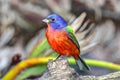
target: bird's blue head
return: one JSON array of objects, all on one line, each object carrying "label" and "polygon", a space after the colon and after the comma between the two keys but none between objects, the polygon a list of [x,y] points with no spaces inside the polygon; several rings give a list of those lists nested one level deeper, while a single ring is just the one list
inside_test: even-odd
[{"label": "bird's blue head", "polygon": [[45,19],[42,21],[50,25],[52,29],[57,30],[55,29],[60,30],[64,28],[67,27],[68,24],[67,23],[60,15],[56,14],[52,14],[50,15]]}]

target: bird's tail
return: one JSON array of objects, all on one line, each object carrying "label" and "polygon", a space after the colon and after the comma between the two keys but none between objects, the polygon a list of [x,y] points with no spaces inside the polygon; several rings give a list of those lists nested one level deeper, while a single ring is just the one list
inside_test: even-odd
[{"label": "bird's tail", "polygon": [[76,61],[78,65],[80,70],[90,70],[90,69],[83,59],[79,56],[79,59]]}]

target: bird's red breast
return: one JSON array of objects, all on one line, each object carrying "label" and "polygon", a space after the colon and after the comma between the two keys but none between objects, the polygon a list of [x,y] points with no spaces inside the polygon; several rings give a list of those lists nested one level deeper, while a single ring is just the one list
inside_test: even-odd
[{"label": "bird's red breast", "polygon": [[52,48],[58,53],[62,55],[65,55],[74,56],[75,59],[78,59],[78,56],[80,52],[79,50],[73,41],[69,38],[68,37],[68,36],[65,30],[53,30],[48,23],[48,27],[46,31],[46,36],[49,43]]}]

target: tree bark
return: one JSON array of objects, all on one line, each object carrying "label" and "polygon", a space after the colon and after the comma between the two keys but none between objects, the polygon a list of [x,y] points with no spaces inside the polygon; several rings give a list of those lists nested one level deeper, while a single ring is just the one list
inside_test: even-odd
[{"label": "tree bark", "polygon": [[47,67],[46,71],[43,75],[43,76],[38,79],[41,80],[120,80],[120,71],[118,72],[111,73],[106,75],[100,76],[87,75],[83,76],[84,75],[79,75],[74,69],[69,66],[68,62],[66,57],[62,56],[60,57],[56,60],[55,61],[51,60],[49,61]]}]

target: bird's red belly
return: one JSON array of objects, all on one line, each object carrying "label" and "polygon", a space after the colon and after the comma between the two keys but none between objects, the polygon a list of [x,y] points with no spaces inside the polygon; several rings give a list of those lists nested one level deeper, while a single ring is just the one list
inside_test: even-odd
[{"label": "bird's red belly", "polygon": [[71,55],[69,56],[79,55],[80,52],[76,45],[68,38],[66,33],[63,31],[64,32],[60,32],[56,31],[52,32],[47,31],[46,33],[47,39],[51,47],[58,53],[62,55]]}]

